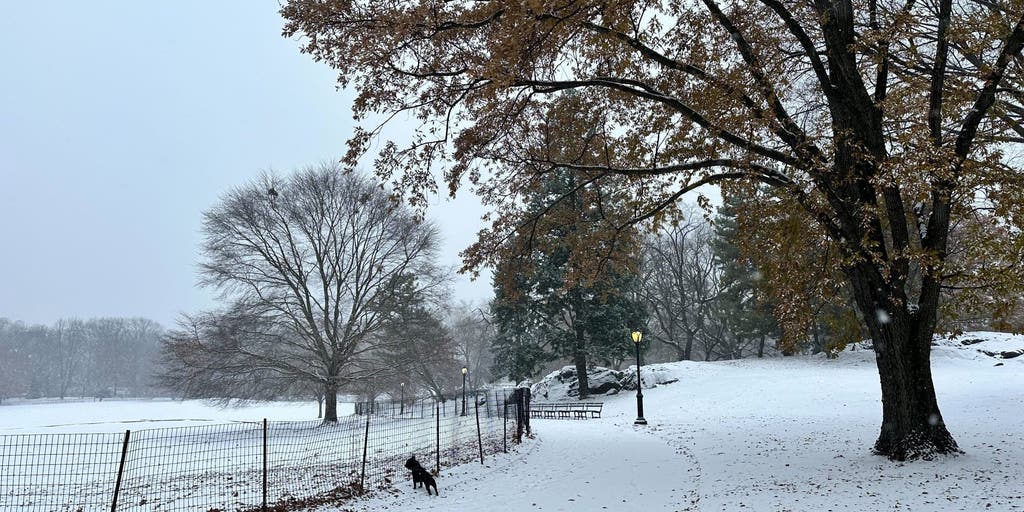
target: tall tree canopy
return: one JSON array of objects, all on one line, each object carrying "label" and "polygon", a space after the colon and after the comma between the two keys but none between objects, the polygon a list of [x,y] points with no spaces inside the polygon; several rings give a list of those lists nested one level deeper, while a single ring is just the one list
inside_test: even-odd
[{"label": "tall tree canopy", "polygon": [[307,388],[311,383],[322,388],[325,399],[324,421],[337,421],[336,398],[339,388],[379,372],[369,354],[376,348],[372,337],[381,331],[399,303],[419,289],[438,285],[435,267],[437,232],[429,223],[417,222],[409,212],[393,203],[382,189],[358,173],[347,173],[333,164],[303,169],[285,177],[266,174],[225,194],[218,203],[204,214],[201,274],[203,284],[218,290],[229,305],[222,310],[189,317],[169,336],[164,350],[171,365],[164,382],[186,389],[211,383],[236,397],[267,396],[259,382],[274,376],[282,393],[287,382]]},{"label": "tall tree canopy", "polygon": [[[813,0],[705,0],[693,1],[586,0],[553,2],[292,0],[283,6],[284,34],[304,36],[303,51],[339,70],[339,85],[356,89],[355,116],[404,113],[423,122],[407,146],[386,143],[378,158],[380,175],[394,180],[413,203],[420,205],[435,186],[431,165],[445,160],[444,178],[452,192],[466,179],[497,212],[493,233],[506,232],[521,191],[539,171],[556,166],[579,171],[585,181],[616,174],[630,176],[637,221],[671,205],[678,196],[703,184],[742,179],[773,186],[803,208],[838,249],[843,272],[874,341],[882,388],[883,420],[874,451],[898,460],[959,451],[941,418],[931,377],[929,349],[944,285],[958,279],[972,286],[989,277],[949,257],[950,225],[981,210],[991,214],[986,222],[1013,234],[993,265],[1007,277],[1021,277],[1023,207],[1022,173],[1008,165],[1010,154],[1024,138],[1021,50],[1024,45],[1024,4],[1019,0]],[[356,161],[368,148],[379,128],[359,129],[350,141],[349,161]],[[593,128],[580,136],[558,131],[583,118]],[[469,266],[481,262],[476,252],[470,252]]]}]

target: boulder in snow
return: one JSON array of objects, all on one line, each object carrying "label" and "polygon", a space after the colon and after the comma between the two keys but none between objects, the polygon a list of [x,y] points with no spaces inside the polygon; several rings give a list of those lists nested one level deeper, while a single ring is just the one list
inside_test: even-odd
[{"label": "boulder in snow", "polygon": [[[552,372],[532,386],[531,391],[534,397],[539,400],[552,401],[562,400],[572,397],[578,397],[579,392],[575,366],[565,366],[559,370]],[[615,394],[625,389],[636,390],[636,368],[632,366],[623,371],[600,367],[595,367],[588,369],[588,383],[592,396]],[[660,384],[666,384],[678,381],[674,373],[661,365],[642,366],[641,376],[643,388],[652,388]]]}]

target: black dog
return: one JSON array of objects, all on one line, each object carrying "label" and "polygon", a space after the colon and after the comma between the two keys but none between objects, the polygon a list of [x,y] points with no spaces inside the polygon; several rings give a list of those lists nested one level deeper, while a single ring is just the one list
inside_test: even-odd
[{"label": "black dog", "polygon": [[405,462],[405,467],[411,471],[415,490],[418,484],[422,484],[426,489],[429,495],[431,495],[430,487],[433,487],[435,495],[439,495],[437,488],[436,482],[432,475],[412,456]]}]

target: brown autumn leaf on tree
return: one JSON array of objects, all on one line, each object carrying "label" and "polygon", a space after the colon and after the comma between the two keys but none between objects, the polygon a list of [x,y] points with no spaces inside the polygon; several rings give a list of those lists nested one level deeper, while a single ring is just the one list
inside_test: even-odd
[{"label": "brown autumn leaf on tree", "polygon": [[[963,204],[984,200],[1015,240],[1021,236],[1022,175],[1011,160],[1024,138],[1021,57],[1024,40],[1024,4],[1021,0],[961,1],[824,0],[576,1],[409,1],[293,0],[282,6],[286,35],[303,37],[303,51],[339,70],[339,84],[359,93],[353,109],[358,120],[408,113],[420,122],[409,145],[386,144],[375,162],[380,177],[394,181],[410,202],[420,207],[436,184],[432,173],[439,167],[450,192],[468,185],[495,209],[496,222],[516,212],[533,171],[554,167],[630,177],[629,207],[643,220],[672,205],[681,194],[704,184],[744,179],[773,187],[799,205],[838,248],[842,273],[875,343],[882,391],[883,421],[874,452],[899,460],[960,452],[941,417],[930,372],[930,343],[937,324],[949,256],[950,233]],[[570,126],[580,118],[598,120],[584,138],[547,138],[559,151],[547,151],[541,126]],[[351,139],[347,159],[351,164],[365,153],[378,127],[359,128]],[[578,98],[583,107],[559,110],[560,105]],[[1003,265],[1020,265],[1008,255]]]}]

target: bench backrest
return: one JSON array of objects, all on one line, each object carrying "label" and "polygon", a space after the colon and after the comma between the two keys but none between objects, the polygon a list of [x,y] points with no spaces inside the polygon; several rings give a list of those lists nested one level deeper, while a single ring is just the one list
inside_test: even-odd
[{"label": "bench backrest", "polygon": [[603,402],[535,402],[530,405],[531,416],[537,413],[546,418],[563,417],[568,417],[583,418],[590,417],[599,418],[603,407]]}]

